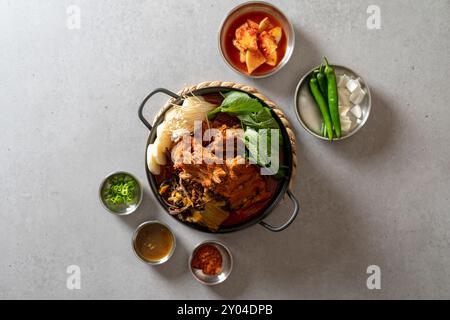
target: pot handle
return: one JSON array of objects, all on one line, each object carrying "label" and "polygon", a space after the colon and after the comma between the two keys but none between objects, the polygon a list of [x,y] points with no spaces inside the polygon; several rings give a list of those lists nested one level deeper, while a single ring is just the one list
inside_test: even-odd
[{"label": "pot handle", "polygon": [[180,96],[166,89],[162,88],[157,88],[148,95],[143,101],[139,107],[138,114],[139,118],[150,131],[152,130],[152,125],[147,121],[143,115],[143,109],[148,100],[154,95],[158,93],[164,93],[172,97],[173,98],[178,99],[181,97]]},{"label": "pot handle", "polygon": [[273,232],[279,232],[283,231],[291,225],[296,218],[299,212],[299,203],[295,196],[294,196],[290,190],[287,190],[287,194],[292,201],[294,205],[293,213],[292,214],[289,220],[284,224],[278,227],[275,227],[263,221],[260,222],[260,225]]}]

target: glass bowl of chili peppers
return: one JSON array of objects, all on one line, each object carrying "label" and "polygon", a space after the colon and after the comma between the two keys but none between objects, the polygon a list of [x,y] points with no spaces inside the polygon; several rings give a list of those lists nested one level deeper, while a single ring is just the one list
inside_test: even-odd
[{"label": "glass bowl of chili peppers", "polygon": [[143,196],[143,189],[137,178],[136,178],[130,173],[119,171],[109,175],[101,182],[99,190],[99,195],[100,201],[104,208],[109,212],[116,215],[127,215],[133,213],[140,206]]},{"label": "glass bowl of chili peppers", "polygon": [[231,252],[227,246],[221,242],[213,240],[205,241],[197,245],[193,251],[189,259],[189,268],[194,278],[201,283],[205,285],[211,286],[219,284],[226,280],[231,273],[233,266],[233,260]]}]

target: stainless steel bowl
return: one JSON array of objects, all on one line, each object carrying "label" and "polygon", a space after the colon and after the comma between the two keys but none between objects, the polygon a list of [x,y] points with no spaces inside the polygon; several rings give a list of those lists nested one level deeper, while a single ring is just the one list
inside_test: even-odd
[{"label": "stainless steel bowl", "polygon": [[[176,239],[172,231],[168,225],[164,223],[157,221],[148,221],[139,225],[136,229],[133,234],[132,241],[132,247],[135,254],[138,259],[145,263],[149,265],[159,265],[164,263],[168,261],[172,256],[175,250],[176,246]],[[164,227],[168,230],[172,237],[173,243],[171,250],[166,256],[159,260],[155,261],[150,261],[146,259],[140,255],[136,248],[136,239],[141,229],[150,224],[155,224],[160,225]]]},{"label": "stainless steel bowl", "polygon": [[[224,19],[220,27],[218,40],[219,50],[225,62],[231,69],[240,74],[250,78],[263,78],[268,77],[276,73],[284,67],[291,57],[294,50],[295,42],[295,32],[292,25],[284,13],[273,5],[262,1],[250,1],[239,5],[231,10]],[[234,21],[241,16],[251,12],[261,12],[269,14],[279,21],[287,38],[287,45],[285,55],[275,68],[266,73],[255,75],[251,75],[237,68],[229,58],[225,51],[226,32]]]},{"label": "stainless steel bowl", "polygon": [[[189,259],[188,266],[194,278],[201,283],[205,285],[211,286],[219,284],[225,281],[231,273],[233,268],[233,258],[231,252],[227,246],[221,242],[213,240],[209,240],[201,243],[197,245],[191,254]],[[211,245],[217,248],[222,256],[222,271],[218,274],[213,276],[204,274],[202,270],[192,268],[191,264],[195,253],[198,249],[205,245]]]},{"label": "stainless steel bowl", "polygon": [[[314,70],[315,70],[320,66],[317,66],[309,71],[306,75],[304,75],[298,84],[294,97],[295,109],[297,117],[304,129],[312,135],[323,140],[328,141],[328,138],[324,137],[320,134],[320,128],[322,121],[322,115],[311,94],[309,88],[309,80]],[[371,111],[371,106],[372,102],[370,90],[368,85],[360,75],[349,68],[337,65],[333,65],[333,67],[337,76],[345,74],[359,79],[363,89],[366,90],[366,95],[362,103],[360,104],[363,114],[361,123],[357,124],[350,132],[340,138],[333,139],[333,141],[338,141],[347,139],[355,134],[364,126],[368,119]]]},{"label": "stainless steel bowl", "polygon": [[[122,171],[118,171],[110,174],[105,178],[104,178],[99,187],[99,194],[98,192],[100,202],[105,209],[109,212],[113,214],[121,216],[130,214],[137,210],[140,205],[142,201],[143,195],[143,189],[141,184],[137,178],[133,175],[127,172]],[[104,198],[102,194],[103,189],[106,185],[109,179],[117,175],[121,175],[122,174],[127,175],[133,178],[137,183],[139,187],[138,198],[136,203],[132,205],[123,205],[113,206],[107,203]]]}]

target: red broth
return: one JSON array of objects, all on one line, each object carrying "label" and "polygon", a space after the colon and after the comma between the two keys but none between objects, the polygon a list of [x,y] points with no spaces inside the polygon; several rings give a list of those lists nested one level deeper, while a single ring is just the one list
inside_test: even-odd
[{"label": "red broth", "polygon": [[247,68],[245,63],[240,62],[240,53],[238,49],[233,45],[233,40],[235,37],[235,31],[243,24],[249,19],[259,23],[267,16],[274,27],[281,27],[283,31],[281,39],[277,49],[278,59],[278,64],[275,66],[271,66],[267,64],[263,64],[251,74],[256,76],[265,74],[276,68],[285,55],[287,47],[287,39],[285,31],[280,23],[271,15],[263,12],[259,12],[255,11],[240,16],[231,23],[229,28],[226,30],[225,39],[225,44],[224,51],[229,60],[236,68],[245,73],[247,73]]}]

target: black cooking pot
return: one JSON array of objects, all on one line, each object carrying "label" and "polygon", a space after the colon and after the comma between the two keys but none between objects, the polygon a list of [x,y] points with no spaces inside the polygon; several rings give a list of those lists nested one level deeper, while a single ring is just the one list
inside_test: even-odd
[{"label": "black cooking pot", "polygon": [[[274,232],[279,232],[285,230],[295,219],[299,212],[299,203],[295,197],[289,189],[289,183],[292,175],[293,165],[293,161],[292,146],[285,127],[280,119],[273,110],[269,107],[274,118],[278,123],[282,133],[283,143],[284,165],[288,167],[288,171],[286,176],[281,182],[276,195],[272,200],[272,203],[261,213],[255,216],[249,220],[241,224],[227,227],[221,227],[217,232],[213,232],[200,225],[181,221],[176,216],[170,215],[176,220],[194,229],[209,233],[229,233],[245,229],[258,223],[267,229]],[[150,93],[141,104],[138,112],[139,118],[150,131],[146,147],[156,139],[156,128],[164,119],[165,112],[160,115],[156,120],[153,126],[147,121],[143,115],[143,109],[148,100],[154,95],[158,93],[164,93],[175,99],[172,104],[181,105],[184,99],[178,95],[166,89],[159,88]],[[293,202],[293,211],[289,220],[281,226],[273,226],[263,221],[274,209],[282,199],[286,193]],[[146,154],[145,169],[149,183],[154,194],[164,208],[169,214],[169,209],[167,205],[159,194],[156,179],[149,170],[147,164],[147,152]],[[192,95],[199,96],[216,93],[229,91],[232,89],[225,87],[209,87],[195,90],[186,96]],[[268,107],[262,100],[248,92],[235,89],[232,90],[244,92],[260,102],[264,106]]]}]

